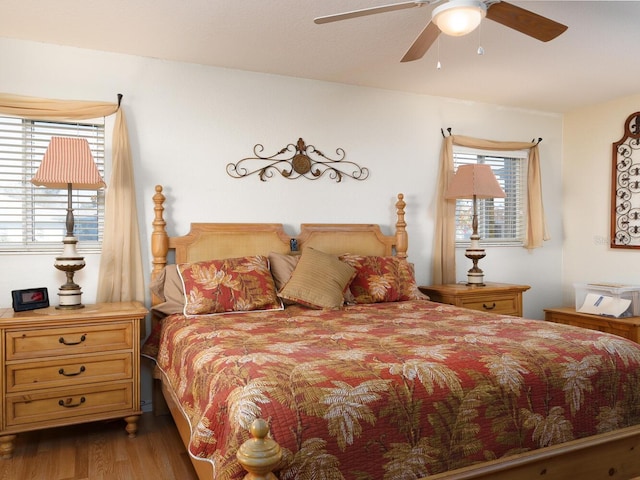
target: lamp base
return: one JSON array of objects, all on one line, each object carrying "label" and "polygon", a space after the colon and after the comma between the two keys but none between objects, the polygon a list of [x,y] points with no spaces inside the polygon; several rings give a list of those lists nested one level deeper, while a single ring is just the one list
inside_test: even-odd
[{"label": "lamp base", "polygon": [[485,286],[484,281],[484,274],[482,270],[478,267],[478,261],[486,256],[485,250],[480,248],[470,248],[465,251],[465,256],[473,261],[473,266],[467,273],[467,286]]},{"label": "lamp base", "polygon": [[80,309],[85,307],[81,302],[81,298],[82,292],[78,289],[77,291],[73,291],[63,290],[61,287],[58,293],[59,297],[59,304],[54,308],[59,309],[69,309],[67,310],[76,309]]},{"label": "lamp base", "polygon": [[62,255],[56,258],[54,265],[57,269],[65,272],[66,276],[66,283],[61,286],[58,291],[59,299],[59,305],[55,307],[58,309],[79,309],[85,307],[81,302],[82,292],[80,286],[74,282],[74,273],[85,266],[84,257],[77,255],[76,248],[77,239],[72,236],[66,236],[63,241],[64,246],[64,250]]},{"label": "lamp base", "polygon": [[467,275],[467,281],[466,285],[469,286],[485,286],[483,279],[484,277],[482,272],[478,273],[474,272],[473,274],[470,269]]}]

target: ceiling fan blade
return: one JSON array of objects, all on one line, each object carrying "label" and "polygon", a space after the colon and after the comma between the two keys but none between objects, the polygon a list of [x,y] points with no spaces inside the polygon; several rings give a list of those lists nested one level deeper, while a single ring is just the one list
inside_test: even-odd
[{"label": "ceiling fan blade", "polygon": [[489,5],[486,14],[487,18],[515,30],[544,42],[550,41],[564,32],[569,27],[542,16],[517,6],[503,1],[500,1]]},{"label": "ceiling fan blade", "polygon": [[438,37],[441,32],[435,23],[429,22],[423,30],[418,36],[407,52],[401,60],[401,62],[407,62],[417,60],[423,57],[428,50]]},{"label": "ceiling fan blade", "polygon": [[314,21],[317,24],[323,24],[363,16],[410,8],[421,6],[425,4],[425,1],[412,1],[392,4],[358,10],[343,13],[324,16],[315,18]]}]

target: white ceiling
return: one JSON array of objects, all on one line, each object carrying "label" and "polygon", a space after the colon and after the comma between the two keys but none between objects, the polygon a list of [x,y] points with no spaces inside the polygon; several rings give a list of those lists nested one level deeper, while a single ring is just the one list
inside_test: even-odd
[{"label": "white ceiling", "polygon": [[[391,12],[322,25],[313,24],[314,17],[391,3],[395,0],[0,0],[0,37],[6,37],[172,60],[455,98],[542,111],[561,112],[640,92],[640,1],[511,1],[517,5],[569,26],[566,32],[551,42],[542,43],[485,18],[478,32],[459,38],[442,36],[422,60],[406,63],[399,61],[430,18],[431,6]],[[480,57],[476,52],[480,44],[486,53]],[[442,69],[435,69],[439,57]]]}]

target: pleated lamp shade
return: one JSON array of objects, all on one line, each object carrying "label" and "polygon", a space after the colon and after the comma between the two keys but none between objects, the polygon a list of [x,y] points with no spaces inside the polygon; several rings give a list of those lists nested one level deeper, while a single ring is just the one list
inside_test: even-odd
[{"label": "pleated lamp shade", "polygon": [[506,198],[505,193],[500,186],[490,166],[485,164],[471,164],[459,166],[445,194],[445,199],[464,198],[502,198]]},{"label": "pleated lamp shade", "polygon": [[88,141],[82,138],[64,137],[52,137],[38,170],[31,181],[34,185],[52,188],[67,188],[70,183],[73,189],[94,190],[106,187],[92,156]]}]

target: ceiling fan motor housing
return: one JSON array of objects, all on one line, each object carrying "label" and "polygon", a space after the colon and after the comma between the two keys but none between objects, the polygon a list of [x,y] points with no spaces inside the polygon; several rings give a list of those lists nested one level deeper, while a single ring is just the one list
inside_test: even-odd
[{"label": "ceiling fan motor housing", "polygon": [[460,36],[467,35],[478,27],[482,20],[486,16],[487,8],[485,3],[479,0],[452,0],[435,8],[432,12],[432,22],[436,24],[442,33],[452,36]]}]

